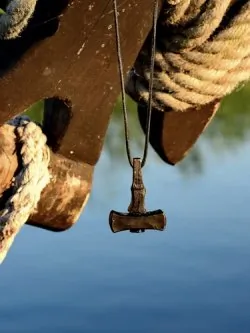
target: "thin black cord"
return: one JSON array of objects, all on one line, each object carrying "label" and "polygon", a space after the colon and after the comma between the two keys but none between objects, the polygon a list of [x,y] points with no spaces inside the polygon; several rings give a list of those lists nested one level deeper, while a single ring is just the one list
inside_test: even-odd
[{"label": "thin black cord", "polygon": [[[120,78],[122,98],[124,124],[126,150],[129,163],[133,168],[133,161],[131,155],[129,140],[128,120],[128,116],[126,100],[125,83],[124,76],[123,61],[121,51],[120,33],[117,3],[117,0],[113,0],[113,3],[115,22],[116,44],[117,48],[118,61]],[[156,41],[156,37],[158,14],[158,0],[154,0],[153,28],[152,38],[151,53],[150,75],[149,92],[149,99],[147,111],[147,117],[146,132],[144,150],[141,166],[142,168],[145,164],[147,159],[150,131],[150,126],[152,113],[153,95],[153,81],[154,69],[155,57]]]}]

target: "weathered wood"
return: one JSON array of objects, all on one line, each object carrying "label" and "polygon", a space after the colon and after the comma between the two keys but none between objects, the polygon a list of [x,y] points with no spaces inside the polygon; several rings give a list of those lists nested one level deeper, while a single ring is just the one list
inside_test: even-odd
[{"label": "weathered wood", "polygon": [[[39,2],[37,13],[22,37],[16,41],[5,41],[0,43],[0,63],[7,62],[13,68],[0,78],[0,98],[1,102],[0,125],[7,120],[21,112],[36,101],[45,98],[57,96],[72,101],[72,118],[67,126],[67,130],[62,137],[57,151],[67,157],[94,165],[99,158],[112,109],[120,90],[119,77],[117,70],[117,58],[112,1],[106,0],[93,2],[92,0],[78,1],[71,1],[65,13],[60,18],[59,28],[55,33],[58,19],[52,16],[49,12],[60,14],[64,9],[66,1],[56,0],[52,1],[44,0]],[[125,69],[129,69],[133,64],[138,53],[152,26],[152,13],[153,5],[151,0],[139,0],[129,1],[117,0],[120,13],[120,25],[122,46]],[[20,53],[20,49],[24,50],[14,67],[8,59]],[[52,36],[36,43],[51,32]],[[4,70],[9,66],[5,65]]]},{"label": "weathered wood", "polygon": [[[49,170],[51,177],[51,181],[42,192],[40,201],[36,210],[31,215],[28,224],[56,231],[61,231],[70,227],[78,220],[79,216],[87,201],[90,193],[92,183],[93,167],[85,163],[73,161],[51,152],[51,158],[49,166]],[[17,171],[18,165],[18,157],[16,153],[16,138],[13,127],[9,125],[4,125],[0,130],[0,141],[1,145],[0,158],[0,211],[2,210],[7,199],[11,192],[5,190],[10,188],[12,178]]]}]

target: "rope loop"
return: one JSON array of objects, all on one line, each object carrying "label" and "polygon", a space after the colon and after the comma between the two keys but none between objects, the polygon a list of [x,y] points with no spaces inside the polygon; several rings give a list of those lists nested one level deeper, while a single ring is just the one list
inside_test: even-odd
[{"label": "rope loop", "polygon": [[[232,5],[230,0],[165,0],[165,5],[159,18],[158,25],[155,61],[154,92],[154,108],[160,110],[185,111],[191,108],[198,107],[211,102],[216,99],[220,99],[229,94],[242,83],[250,79],[250,0],[239,1]],[[134,67],[128,77],[126,88],[127,93],[137,102],[147,104],[149,99],[148,88],[149,84],[150,48],[147,40],[138,57]]]},{"label": "rope loop", "polygon": [[5,40],[17,38],[27,26],[29,20],[32,16],[35,10],[37,0],[9,0],[5,11],[1,11],[0,18],[0,39]]},{"label": "rope loop", "polygon": [[5,204],[5,208],[0,213],[0,263],[2,263],[6,256],[16,236],[22,227],[27,221],[29,217],[34,211],[40,199],[41,192],[50,181],[50,176],[48,168],[50,159],[50,151],[46,144],[46,137],[39,126],[32,122],[26,117],[18,117],[8,123],[16,127],[17,143],[18,148],[20,144],[20,153],[22,161],[22,167],[20,171],[13,180],[12,195]]}]

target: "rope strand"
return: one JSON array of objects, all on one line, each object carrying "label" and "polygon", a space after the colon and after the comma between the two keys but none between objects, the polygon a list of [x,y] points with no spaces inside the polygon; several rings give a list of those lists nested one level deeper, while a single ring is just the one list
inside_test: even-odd
[{"label": "rope strand", "polygon": [[35,10],[37,0],[9,0],[5,12],[0,14],[0,39],[4,40],[5,39],[13,39],[19,36],[24,29],[27,25],[29,20],[32,16]]},{"label": "rope strand", "polygon": [[[241,4],[237,3],[237,10],[232,10],[231,0],[220,1],[216,0],[199,1],[195,0],[166,0],[165,5],[159,20],[159,33],[157,38],[155,60],[155,73],[153,91],[153,107],[161,111],[170,108],[174,111],[183,111],[209,103],[230,93],[240,84],[250,78],[249,64],[250,52],[250,36],[248,32],[250,28],[250,1],[242,1]],[[149,104],[148,88],[150,75],[150,44],[146,42],[135,63],[135,71],[131,72],[126,87],[127,93],[138,103]],[[184,4],[186,5],[184,14],[182,11]],[[182,16],[177,14],[181,12]]]},{"label": "rope strand", "polygon": [[0,264],[3,262],[16,236],[31,214],[35,209],[40,199],[41,192],[50,181],[50,176],[48,168],[50,157],[50,151],[46,144],[46,138],[39,126],[32,122],[28,121],[26,117],[18,117],[8,123],[17,128],[17,139],[22,145],[20,153],[22,160],[22,168],[19,173],[14,179],[13,194],[6,203],[4,209],[0,215]]}]

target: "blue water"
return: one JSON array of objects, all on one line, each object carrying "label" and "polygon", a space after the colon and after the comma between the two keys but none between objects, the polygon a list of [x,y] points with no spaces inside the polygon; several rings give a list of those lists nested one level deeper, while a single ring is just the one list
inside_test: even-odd
[{"label": "blue water", "polygon": [[115,153],[110,157],[107,144],[96,168],[92,195],[87,206],[78,223],[69,231],[57,234],[27,226],[19,234],[5,262],[0,268],[0,332],[7,333],[13,332],[38,333],[63,332],[152,333],[250,333],[250,327],[250,203],[250,141],[246,136],[235,149],[223,149],[217,154],[206,138],[201,139],[197,146],[202,153],[202,171],[187,174],[180,168],[174,168],[163,164],[151,150],[148,163],[144,173],[144,181],[147,188],[147,209],[164,209],[169,220],[166,232],[147,232],[143,234],[112,234],[108,226],[108,216],[111,209],[126,211],[130,198],[131,169],[127,165],[124,155],[117,157]]}]

